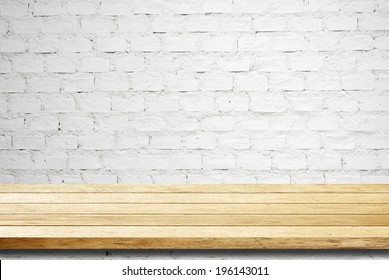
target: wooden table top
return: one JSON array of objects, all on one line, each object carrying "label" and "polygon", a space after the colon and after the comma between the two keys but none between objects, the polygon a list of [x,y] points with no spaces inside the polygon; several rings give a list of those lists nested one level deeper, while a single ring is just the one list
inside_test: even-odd
[{"label": "wooden table top", "polygon": [[64,185],[20,185],[0,185],[0,249],[140,249],[160,248],[179,249],[187,248],[264,249],[312,248],[321,249],[356,248],[361,249],[389,249],[389,184],[385,185]]}]

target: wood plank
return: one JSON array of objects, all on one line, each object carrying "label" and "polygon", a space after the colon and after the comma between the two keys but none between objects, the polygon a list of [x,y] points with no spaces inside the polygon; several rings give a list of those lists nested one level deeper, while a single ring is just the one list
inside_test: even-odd
[{"label": "wood plank", "polygon": [[373,214],[371,215],[389,214],[389,204],[289,204],[0,204],[0,213],[5,214],[13,213],[18,214],[42,213],[53,214],[152,214],[156,215],[165,214],[210,214],[228,214],[232,215],[239,214],[274,214],[279,215],[302,214],[335,214]]},{"label": "wood plank", "polygon": [[374,237],[387,238],[389,235],[389,226],[317,226],[313,227],[305,226],[227,226],[220,227],[216,226],[0,226],[0,237],[38,237],[42,238],[47,237],[56,237],[61,238],[75,237],[79,238],[86,237],[90,238],[97,237],[108,237],[112,238],[121,237],[146,238],[157,238],[161,237],[178,238],[195,238],[199,237],[216,238],[234,238],[257,237],[276,238],[280,237],[285,238],[327,238],[342,237],[359,238]]},{"label": "wood plank", "polygon": [[335,238],[332,237],[328,238],[0,238],[0,249],[108,249],[106,248],[115,249],[218,249],[389,249],[389,238]]},{"label": "wood plank", "polygon": [[349,226],[356,226],[360,225],[369,226],[389,226],[389,215],[89,215],[85,214],[81,215],[61,215],[55,214],[51,215],[33,214],[28,215],[12,214],[7,215],[0,215],[0,226],[43,226],[47,225],[54,226],[154,226],[250,226]]},{"label": "wood plank", "polygon": [[372,203],[377,204],[389,202],[389,194],[382,193],[378,194],[359,194],[307,193],[298,193],[300,194],[290,193],[286,194],[282,193],[242,194],[144,194],[138,194],[112,193],[108,195],[103,193],[56,193],[52,194],[48,193],[0,193],[0,203],[22,203],[26,204],[31,203],[243,203],[247,204],[252,203],[281,203],[285,204],[290,203],[341,203],[345,204],[350,203],[354,204],[367,203]]},{"label": "wood plank", "polygon": [[265,193],[308,193],[313,192],[336,193],[380,193],[385,192],[389,193],[389,184],[334,184],[330,185],[318,184],[310,184],[308,185],[298,184],[210,184],[194,185],[196,184],[180,185],[153,185],[99,184],[8,184],[0,184],[0,193],[73,193],[71,192],[80,193],[84,192],[103,193],[194,193]]}]

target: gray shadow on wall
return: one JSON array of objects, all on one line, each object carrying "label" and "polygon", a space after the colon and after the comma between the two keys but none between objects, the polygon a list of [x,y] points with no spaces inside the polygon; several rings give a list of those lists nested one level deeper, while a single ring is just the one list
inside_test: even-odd
[{"label": "gray shadow on wall", "polygon": [[308,259],[312,260],[319,259],[385,259],[389,260],[389,250],[0,250],[0,259],[70,259],[74,260],[101,259],[115,259],[119,260],[134,259],[150,260],[155,259],[178,260],[193,259],[191,260],[200,259],[231,260],[241,259],[244,260],[256,260],[260,259],[264,260],[279,259],[279,260],[286,259]]}]

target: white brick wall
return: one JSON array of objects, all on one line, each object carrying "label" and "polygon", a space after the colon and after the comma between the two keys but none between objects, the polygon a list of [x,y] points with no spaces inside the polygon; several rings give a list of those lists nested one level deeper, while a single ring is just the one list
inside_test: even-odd
[{"label": "white brick wall", "polygon": [[0,4],[0,183],[360,183],[389,183],[389,6],[387,0],[271,0],[267,1],[245,0],[137,0],[133,1],[81,0],[2,0]]}]

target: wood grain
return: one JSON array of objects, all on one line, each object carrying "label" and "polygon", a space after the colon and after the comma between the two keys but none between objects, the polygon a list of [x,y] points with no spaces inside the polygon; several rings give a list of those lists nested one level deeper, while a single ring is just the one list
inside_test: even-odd
[{"label": "wood grain", "polygon": [[0,185],[0,249],[51,249],[134,248],[158,248],[162,249],[183,248],[246,248],[257,249],[272,248],[276,249],[297,248],[339,249],[344,248],[389,248],[389,185],[195,185],[23,185]]}]

